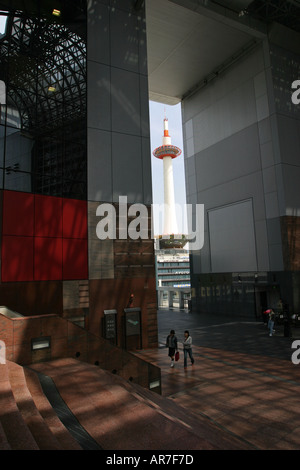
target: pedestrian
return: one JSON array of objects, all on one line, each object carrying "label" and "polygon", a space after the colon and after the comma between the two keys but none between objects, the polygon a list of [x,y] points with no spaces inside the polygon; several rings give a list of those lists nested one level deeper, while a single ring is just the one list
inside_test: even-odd
[{"label": "pedestrian", "polygon": [[274,329],[275,314],[273,310],[274,309],[270,309],[269,314],[268,324],[269,332],[269,336],[272,336],[273,332],[274,332],[273,327]]},{"label": "pedestrian", "polygon": [[174,367],[174,363],[175,353],[178,349],[177,337],[175,335],[175,331],[173,330],[171,330],[169,335],[167,336],[166,343],[166,347],[168,347],[169,348],[168,353],[168,355],[171,359],[171,367]]},{"label": "pedestrian", "polygon": [[187,368],[187,356],[189,355],[191,362],[192,366],[194,364],[194,360],[192,352],[192,338],[190,335],[188,330],[185,330],[184,333],[183,349],[184,355],[184,368]]}]

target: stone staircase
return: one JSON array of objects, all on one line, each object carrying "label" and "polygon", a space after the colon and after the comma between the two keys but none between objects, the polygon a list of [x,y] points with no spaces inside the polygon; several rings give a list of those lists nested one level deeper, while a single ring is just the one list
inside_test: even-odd
[{"label": "stone staircase", "polygon": [[[0,365],[0,450],[75,450],[86,449],[119,450],[164,450],[243,449],[247,448],[242,442],[227,434],[205,419],[200,420],[170,400],[98,367],[75,359],[64,358],[48,362],[39,363],[24,367],[12,362]],[[47,390],[42,384],[41,377],[50,380],[53,385],[67,419],[65,425],[59,417],[60,410],[54,407]]]},{"label": "stone staircase", "polygon": [[80,450],[81,448],[60,421],[44,394],[41,388],[37,374],[14,363],[7,361],[7,364],[0,364],[0,450]]}]

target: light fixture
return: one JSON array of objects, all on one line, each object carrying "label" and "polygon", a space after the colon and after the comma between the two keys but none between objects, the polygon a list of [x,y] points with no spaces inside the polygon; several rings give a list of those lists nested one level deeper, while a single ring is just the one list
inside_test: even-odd
[{"label": "light fixture", "polygon": [[57,9],[53,9],[52,14],[53,15],[59,17],[61,15],[61,11]]},{"label": "light fixture", "polygon": [[53,86],[51,84],[48,88],[48,91],[51,92],[55,92],[56,90],[57,89]]},{"label": "light fixture", "polygon": [[155,380],[157,381],[150,382],[149,387],[151,389],[158,387],[161,385],[160,380]]},{"label": "light fixture", "polygon": [[31,349],[34,350],[46,349],[50,348],[50,337],[43,337],[39,338],[33,338],[31,341]]}]

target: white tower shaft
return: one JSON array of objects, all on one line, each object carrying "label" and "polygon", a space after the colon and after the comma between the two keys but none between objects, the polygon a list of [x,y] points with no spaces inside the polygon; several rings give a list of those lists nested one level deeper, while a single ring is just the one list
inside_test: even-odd
[{"label": "white tower shaft", "polygon": [[163,159],[164,183],[164,235],[178,234],[176,217],[174,188],[173,169],[172,157],[166,155]]}]

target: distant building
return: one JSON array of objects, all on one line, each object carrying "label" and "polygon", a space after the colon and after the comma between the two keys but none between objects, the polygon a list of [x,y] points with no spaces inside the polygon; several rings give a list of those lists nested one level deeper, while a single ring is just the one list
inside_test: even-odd
[{"label": "distant building", "polygon": [[161,249],[160,246],[160,240],[156,238],[155,243],[156,273],[158,305],[158,309],[173,309],[178,310],[185,309],[189,309],[189,303],[191,296],[190,271],[189,251],[181,248]]}]

